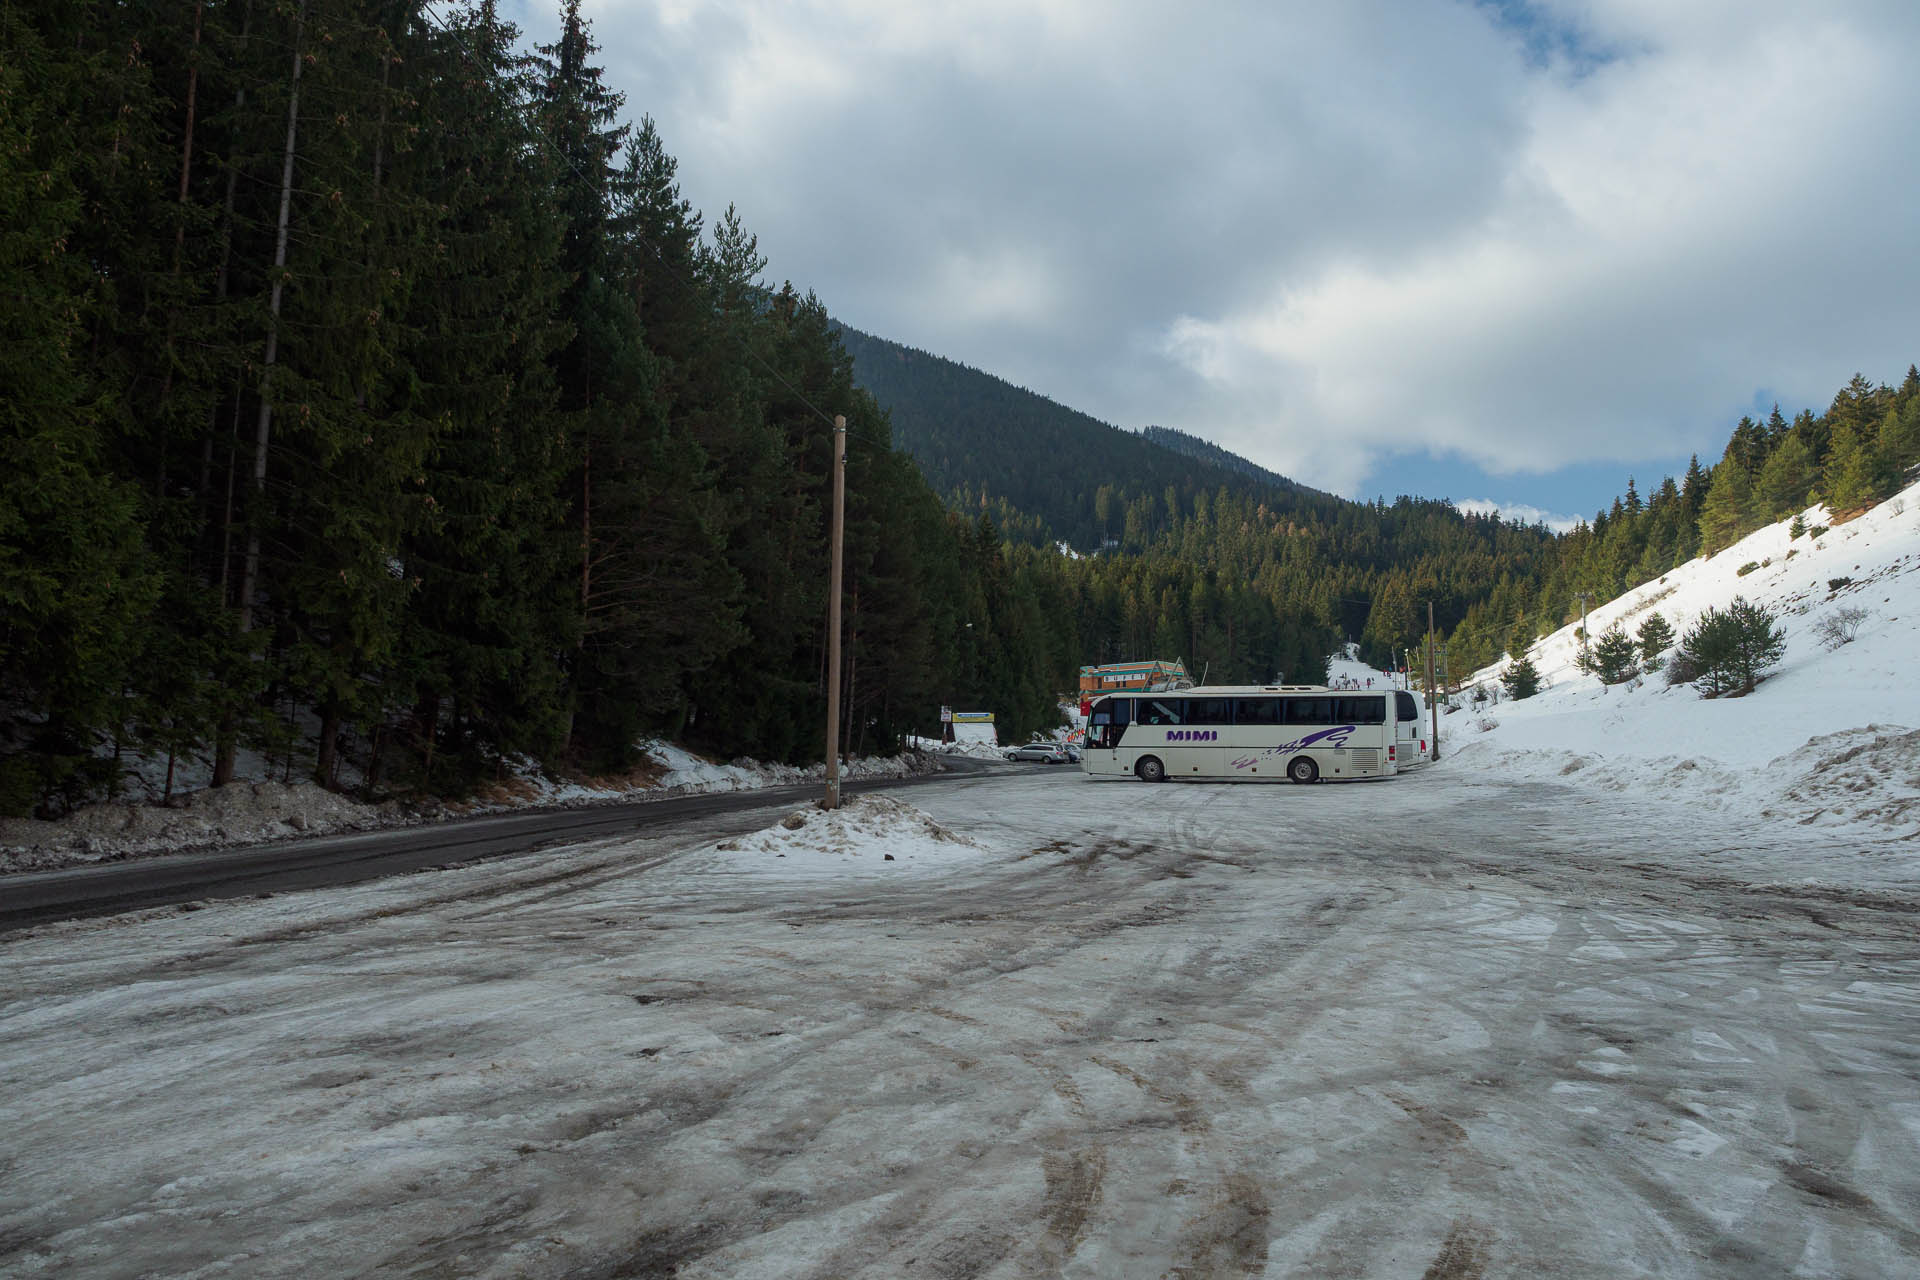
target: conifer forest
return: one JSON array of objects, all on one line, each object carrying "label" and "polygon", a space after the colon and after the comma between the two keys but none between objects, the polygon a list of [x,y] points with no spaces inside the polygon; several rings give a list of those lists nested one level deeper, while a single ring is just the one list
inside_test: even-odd
[{"label": "conifer forest", "polygon": [[804,284],[772,285],[752,231],[732,207],[709,216],[683,197],[668,142],[604,75],[577,0],[564,0],[557,43],[530,48],[489,0],[10,0],[0,17],[0,813],[49,815],[120,790],[130,758],[235,778],[243,760],[367,793],[461,793],[521,756],[587,772],[619,770],[650,734],[719,756],[808,763],[823,752],[832,417],[848,420],[842,728],[849,754],[889,752],[907,732],[935,732],[940,705],[994,710],[1004,739],[1051,726],[1082,662],[1178,657],[1213,682],[1320,680],[1334,645],[1352,638],[1377,662],[1422,640],[1430,602],[1457,675],[1565,623],[1581,590],[1607,597],[1820,499],[1838,514],[1881,498],[1920,457],[1920,373],[1891,388],[1856,376],[1825,413],[1738,423],[1718,464],[1622,497],[1568,534],[1461,512],[1440,498],[1351,503],[1268,474],[1177,432],[1121,432],[951,363],[843,329]]}]

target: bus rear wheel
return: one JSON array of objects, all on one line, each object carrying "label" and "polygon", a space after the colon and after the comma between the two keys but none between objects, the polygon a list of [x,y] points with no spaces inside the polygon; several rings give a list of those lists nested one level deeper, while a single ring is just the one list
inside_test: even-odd
[{"label": "bus rear wheel", "polygon": [[1141,780],[1151,783],[1163,782],[1166,778],[1166,772],[1163,764],[1158,758],[1147,756],[1140,759],[1136,766],[1136,774]]},{"label": "bus rear wheel", "polygon": [[1288,763],[1287,774],[1291,781],[1297,784],[1310,784],[1318,779],[1318,770],[1314,761],[1307,757],[1299,757]]}]

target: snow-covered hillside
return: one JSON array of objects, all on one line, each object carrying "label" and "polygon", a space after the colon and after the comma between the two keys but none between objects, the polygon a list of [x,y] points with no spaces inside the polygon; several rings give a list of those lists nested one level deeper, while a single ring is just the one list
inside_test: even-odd
[{"label": "snow-covered hillside", "polygon": [[[1542,692],[1524,701],[1507,700],[1497,680],[1506,662],[1478,673],[1470,681],[1501,699],[1478,707],[1469,699],[1442,720],[1443,767],[1518,777],[1553,777],[1584,786],[1657,795],[1763,823],[1803,823],[1836,837],[1851,829],[1865,839],[1920,836],[1920,512],[1920,484],[1820,537],[1790,537],[1790,520],[1758,531],[1717,555],[1693,561],[1589,612],[1590,634],[1597,638],[1618,622],[1630,636],[1655,611],[1682,637],[1708,607],[1723,608],[1738,595],[1774,610],[1788,641],[1784,657],[1753,695],[1703,700],[1691,686],[1669,686],[1659,674],[1609,688],[1576,668],[1579,639],[1571,624],[1537,642],[1530,654],[1542,678]],[[1836,647],[1824,643],[1818,628],[1845,608],[1862,612],[1853,641]],[[1829,525],[1829,513],[1817,506],[1803,514],[1807,526]],[[1920,846],[1911,855],[1920,871]]]}]

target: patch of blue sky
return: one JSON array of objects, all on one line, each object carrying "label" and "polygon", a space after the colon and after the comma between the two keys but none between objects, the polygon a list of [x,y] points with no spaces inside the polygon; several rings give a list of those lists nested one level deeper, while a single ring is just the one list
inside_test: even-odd
[{"label": "patch of blue sky", "polygon": [[1626,56],[1630,51],[1597,38],[1593,32],[1586,30],[1557,7],[1530,0],[1473,0],[1474,6],[1489,16],[1496,26],[1516,37],[1530,64],[1543,68],[1555,68],[1578,79]]}]

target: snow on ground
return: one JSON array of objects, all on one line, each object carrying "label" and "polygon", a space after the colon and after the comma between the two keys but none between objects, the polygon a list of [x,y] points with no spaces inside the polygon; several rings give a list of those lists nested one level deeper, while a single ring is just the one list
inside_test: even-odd
[{"label": "snow on ground", "polygon": [[[1331,657],[1328,662],[1328,684],[1334,687],[1357,687],[1365,690],[1403,687],[1400,678],[1361,662],[1354,654],[1357,646],[1349,645],[1347,652]],[[1421,705],[1425,707],[1423,694]]]},{"label": "snow on ground", "polygon": [[[175,793],[169,805],[130,802],[89,805],[58,821],[0,818],[0,873],[49,869],[194,849],[251,844],[287,837],[338,833],[421,823],[438,818],[537,807],[625,803],[696,793],[754,790],[823,779],[824,765],[803,768],[745,760],[718,765],[661,740],[642,743],[642,767],[620,778],[579,781],[549,779],[533,761],[520,761],[508,780],[467,803],[389,801],[373,806],[309,783],[239,782],[223,787]],[[897,756],[845,760],[843,778],[901,777],[933,768],[924,754],[909,751]]]},{"label": "snow on ground", "polygon": [[[766,830],[716,842],[688,862],[690,866],[744,872],[759,876],[793,877],[897,874],[926,867],[950,868],[981,860],[988,853],[985,845],[939,824],[920,809],[885,795],[869,794],[849,797],[839,809],[828,811],[811,804],[797,809]],[[885,863],[914,865],[888,868]]]},{"label": "snow on ground", "polygon": [[[1911,1276],[1920,1247],[1913,1029],[1920,1024],[1920,966],[1908,915],[1843,895],[1759,894],[1715,874],[1732,819],[1611,793],[1583,802],[1559,781],[1517,782],[1444,765],[1385,782],[1313,787],[1098,783],[1064,770],[980,770],[926,783],[908,805],[716,818],[699,830],[608,840],[363,885],[39,927],[0,937],[0,1273],[28,1276],[349,1275],[793,1277],[1234,1275]],[[1791,847],[1824,858],[1819,836]]]},{"label": "snow on ground", "polygon": [[961,739],[947,744],[936,738],[910,737],[906,740],[909,749],[944,755],[953,755],[986,760],[1003,758],[1005,749],[990,739]]},{"label": "snow on ground", "polygon": [[[1739,595],[1776,611],[1788,645],[1783,659],[1751,696],[1703,700],[1691,686],[1668,686],[1660,674],[1610,688],[1576,669],[1577,627],[1570,624],[1537,642],[1531,652],[1544,688],[1535,698],[1513,702],[1498,688],[1499,664],[1469,680],[1501,698],[1442,719],[1442,767],[1494,772],[1507,778],[1559,779],[1583,787],[1673,800],[1761,822],[1797,824],[1864,839],[1920,835],[1920,484],[1822,536],[1790,537],[1790,520],[1766,527],[1710,558],[1695,560],[1590,611],[1589,634],[1597,638],[1617,622],[1631,636],[1651,613],[1662,613],[1679,638],[1710,608],[1723,608]],[[1817,628],[1846,608],[1863,611],[1855,640],[1835,648],[1824,644]],[[1817,506],[1803,514],[1810,527],[1829,523],[1829,514]]]}]

